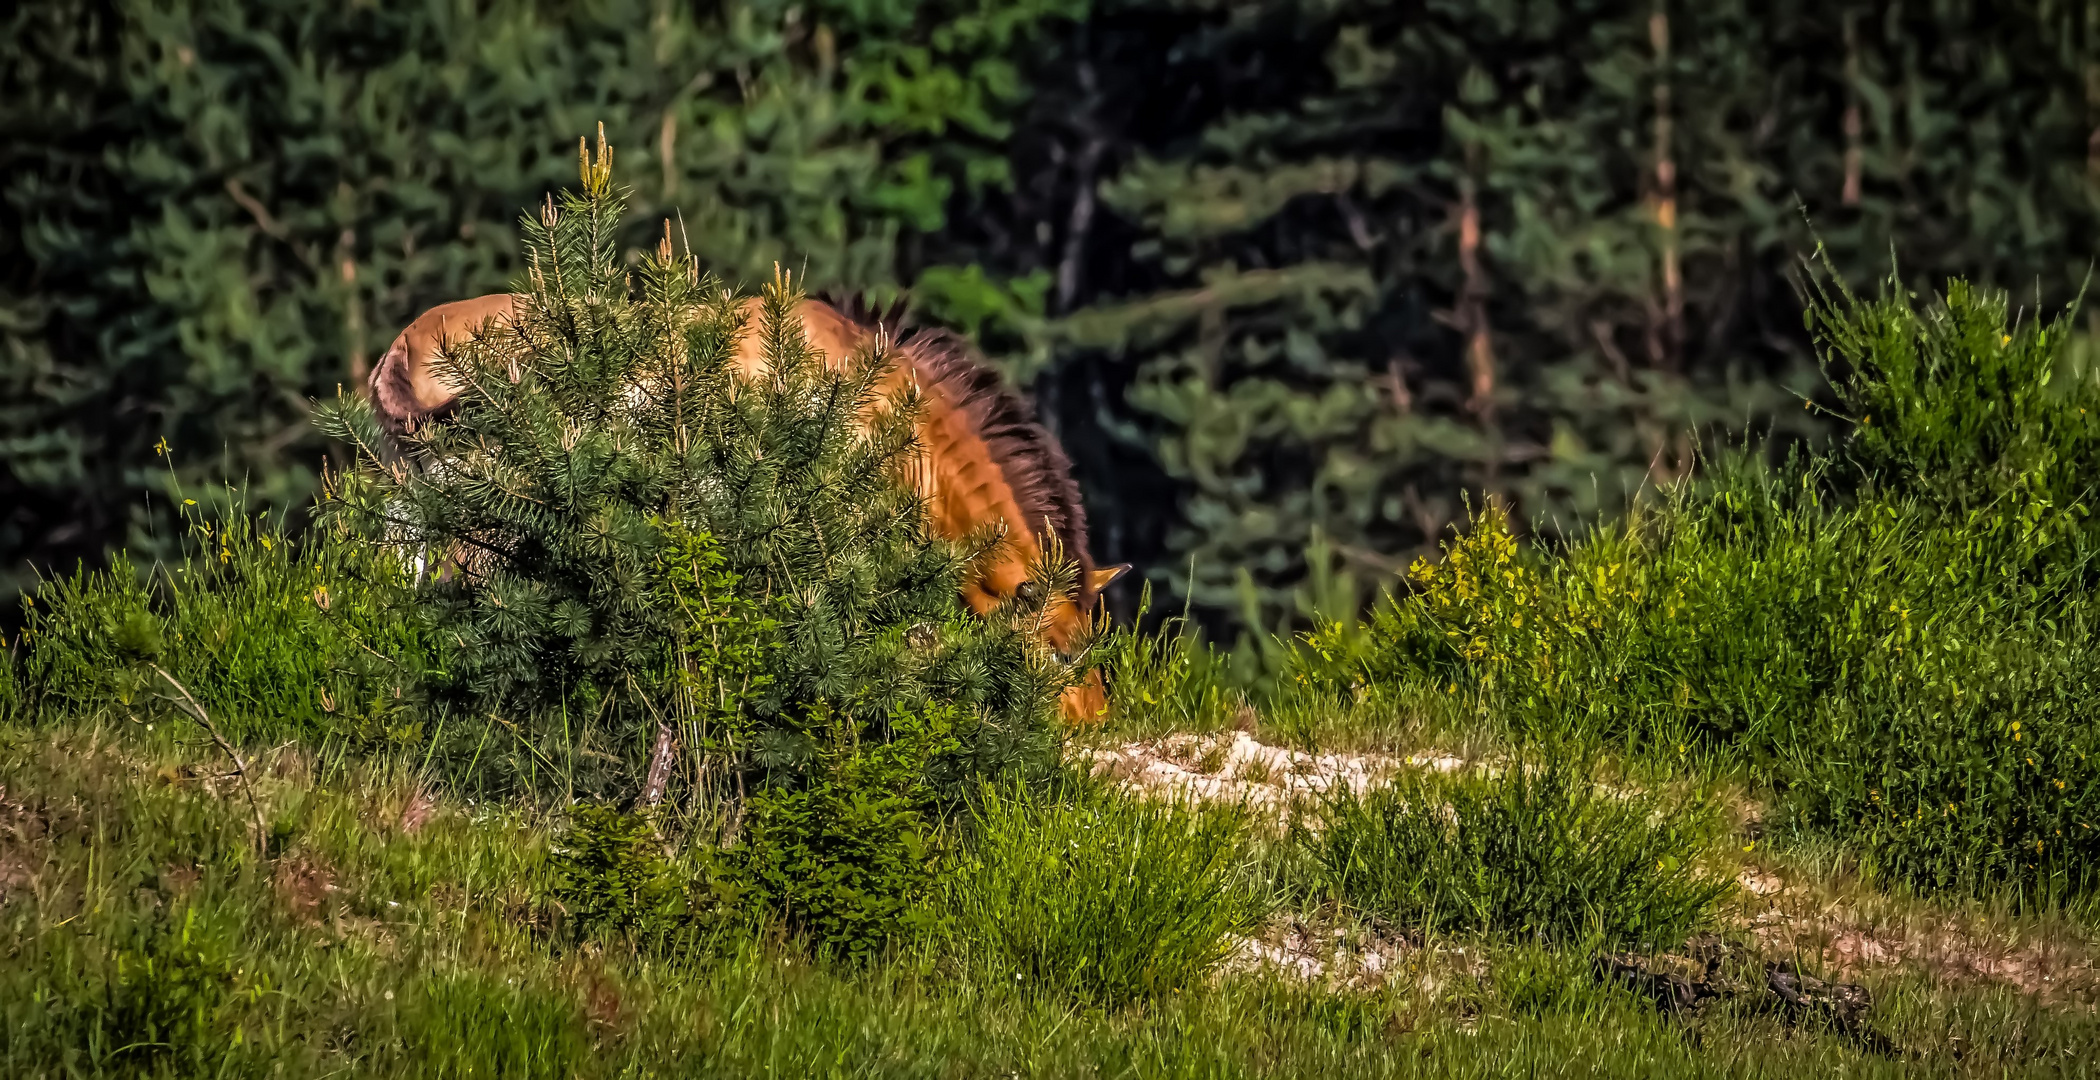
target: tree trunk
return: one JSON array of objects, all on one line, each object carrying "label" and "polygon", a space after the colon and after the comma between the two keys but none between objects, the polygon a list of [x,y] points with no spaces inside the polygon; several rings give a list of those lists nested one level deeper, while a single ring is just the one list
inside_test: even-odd
[{"label": "tree trunk", "polygon": [[1670,45],[1668,14],[1659,6],[1650,17],[1649,30],[1657,70],[1654,88],[1654,213],[1659,232],[1662,298],[1659,324],[1651,325],[1650,342],[1651,360],[1659,370],[1674,374],[1679,371],[1683,331],[1683,291],[1679,249],[1676,171],[1673,154],[1672,98],[1669,77]]}]

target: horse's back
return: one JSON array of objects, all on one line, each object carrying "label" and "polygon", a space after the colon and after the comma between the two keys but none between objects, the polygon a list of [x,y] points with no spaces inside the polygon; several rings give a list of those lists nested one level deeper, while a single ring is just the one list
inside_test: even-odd
[{"label": "horse's back", "polygon": [[[815,299],[804,299],[798,304],[797,312],[807,344],[821,354],[828,369],[841,372],[868,344],[874,335],[873,329],[859,324],[831,305]],[[754,381],[763,374],[766,366],[764,335],[759,331],[763,321],[764,298],[752,297],[743,302],[745,322],[735,359],[738,374],[747,381]]]},{"label": "horse's back", "polygon": [[[368,393],[383,424],[397,438],[423,419],[446,412],[455,403],[459,388],[443,375],[436,360],[446,346],[459,345],[486,328],[511,324],[517,316],[517,297],[510,293],[495,293],[431,307],[402,330],[368,377]],[[822,354],[828,367],[839,371],[866,346],[873,333],[830,305],[805,299],[797,310],[807,342]],[[746,325],[734,361],[738,374],[747,381],[759,378],[766,368],[764,337],[755,331],[763,316],[763,299],[753,297],[743,303]]]},{"label": "horse's back", "polygon": [[449,345],[460,344],[490,325],[510,324],[516,317],[516,300],[511,293],[498,293],[439,305],[428,310],[403,329],[368,376],[368,391],[377,415],[390,434],[398,439],[422,419],[447,412],[456,400],[459,388],[443,376],[436,363],[439,353]]}]

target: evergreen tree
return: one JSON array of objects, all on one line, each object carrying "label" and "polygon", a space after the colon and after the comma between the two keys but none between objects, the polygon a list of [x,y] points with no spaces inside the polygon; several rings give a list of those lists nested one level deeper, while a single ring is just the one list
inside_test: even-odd
[{"label": "evergreen tree", "polygon": [[[1026,633],[1021,610],[971,616],[958,600],[961,575],[990,542],[962,546],[934,538],[906,474],[914,454],[916,396],[876,397],[886,357],[875,348],[835,373],[804,340],[789,276],[777,273],[755,326],[746,326],[743,299],[673,246],[669,221],[654,252],[630,272],[619,241],[627,200],[613,191],[602,131],[598,155],[583,165],[584,191],[553,198],[524,223],[528,267],[516,326],[487,332],[443,357],[444,371],[464,388],[456,416],[417,431],[405,460],[344,475],[334,509],[381,542],[429,552],[445,565],[417,593],[436,640],[447,646],[456,735],[478,744],[495,727],[512,777],[624,797],[643,794],[645,765],[670,735],[704,753],[685,757],[684,778],[744,781],[798,785],[834,743],[885,742],[900,718],[956,717],[936,772],[992,770],[1047,748],[1049,708],[1074,671]],[[349,398],[325,415],[329,433],[372,450],[381,436],[368,403]],[[763,342],[765,375],[754,384],[739,382],[731,363],[745,333]]]},{"label": "evergreen tree", "polygon": [[1811,422],[1786,389],[1812,383],[1811,351],[1790,277],[1818,231],[1852,281],[1883,277],[1893,250],[1908,285],[1936,289],[1953,273],[2065,302],[2078,289],[2100,234],[2100,16],[2089,5],[1938,3],[1411,2],[1405,4],[1103,0],[1087,23],[1048,47],[1029,115],[1014,137],[1018,185],[951,219],[949,258],[980,269],[934,273],[936,302],[982,315],[1064,434],[1104,530],[1097,552],[1150,567],[1214,624],[1284,622],[1342,569],[1384,581],[1464,514],[1466,492],[1501,500],[1521,527],[1576,528],[1655,480],[1692,467],[1696,436],[1747,426],[1791,436]]},{"label": "evergreen tree", "polygon": [[562,181],[568,138],[599,121],[637,153],[631,243],[680,207],[695,249],[732,280],[754,281],[782,261],[822,288],[883,288],[909,232],[938,226],[949,194],[1000,179],[1005,109],[1021,88],[1013,62],[1042,20],[1077,10],[1076,0],[947,0],[915,5],[745,0],[703,6],[632,0],[576,5],[533,0],[409,0],[323,5],[286,0],[29,0],[0,12],[0,593],[28,579],[26,561],[65,568],[117,544],[165,555],[181,529],[162,504],[141,518],[141,497],[167,488],[150,447],[165,435],[192,491],[245,482],[250,509],[304,507],[324,448],[311,426],[307,402],[357,384],[397,330],[430,305],[500,289],[520,271],[513,213]]}]

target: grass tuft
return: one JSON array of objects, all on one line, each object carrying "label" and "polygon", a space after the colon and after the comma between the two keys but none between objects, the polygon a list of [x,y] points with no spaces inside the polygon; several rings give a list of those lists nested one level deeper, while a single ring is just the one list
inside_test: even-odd
[{"label": "grass tuft", "polygon": [[404,1047],[422,1075],[443,1080],[542,1080],[564,1080],[578,1075],[592,1050],[584,1018],[572,997],[564,993],[513,979],[499,981],[479,972],[438,974],[420,982],[415,1003],[405,1012]]},{"label": "grass tuft", "polygon": [[1054,991],[1092,1002],[1112,1005],[1184,990],[1200,982],[1229,952],[1230,936],[1252,927],[1261,911],[1244,875],[1245,827],[1244,814],[1230,810],[1201,810],[1095,792],[1063,803],[1017,788],[987,789],[975,810],[973,846],[950,882],[948,898],[959,932],[987,969],[1026,988]]},{"label": "grass tuft", "polygon": [[1310,855],[1318,887],[1333,898],[1405,928],[1432,934],[1480,933],[1538,942],[1673,947],[1707,919],[1733,886],[1700,867],[1700,855],[1711,830],[1711,816],[1702,807],[1645,795],[1624,796],[1601,790],[1567,761],[1550,756],[1540,763],[1517,763],[1495,777],[1405,772],[1391,784],[1360,795],[1344,788],[1327,801],[1317,826],[1301,828],[1297,835]]},{"label": "grass tuft", "polygon": [[1110,688],[1108,727],[1121,736],[1149,739],[1170,732],[1214,732],[1235,723],[1245,705],[1245,695],[1230,684],[1227,658],[1181,617],[1167,617],[1155,631],[1140,630],[1153,603],[1150,582],[1145,583],[1134,625],[1113,629],[1097,651]]}]

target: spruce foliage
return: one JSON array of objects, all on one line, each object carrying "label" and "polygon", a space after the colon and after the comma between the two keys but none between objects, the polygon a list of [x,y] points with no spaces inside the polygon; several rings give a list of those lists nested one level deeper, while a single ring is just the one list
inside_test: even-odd
[{"label": "spruce foliage", "polygon": [[[498,777],[612,796],[634,796],[661,724],[681,732],[687,783],[801,785],[818,759],[819,738],[840,727],[883,743],[895,716],[922,716],[935,700],[960,710],[957,750],[932,768],[997,769],[1046,746],[1048,708],[1072,672],[1025,633],[1019,611],[980,621],[959,605],[959,577],[988,543],[960,545],[933,538],[905,474],[914,461],[914,394],[878,395],[885,358],[879,345],[833,369],[804,341],[790,277],[777,272],[753,326],[742,297],[673,249],[670,234],[630,273],[615,237],[626,199],[613,190],[602,131],[597,156],[582,153],[583,190],[552,198],[523,224],[529,265],[515,326],[488,330],[440,361],[463,392],[456,417],[415,433],[406,460],[344,476],[331,508],[382,542],[418,547],[444,568],[423,584],[416,603],[456,660],[439,678],[460,719],[454,734],[477,747],[493,738]],[[324,421],[333,435],[376,449],[379,435],[368,405],[344,401]],[[762,342],[764,374],[747,383],[732,368],[744,334]]]},{"label": "spruce foliage", "polygon": [[605,803],[585,803],[572,808],[562,845],[551,850],[549,862],[554,876],[552,893],[565,912],[571,930],[580,937],[596,933],[622,935],[642,943],[675,929],[685,901],[652,823],[643,814],[620,810]]},{"label": "spruce foliage", "polygon": [[2100,8],[2040,2],[1907,4],[1619,0],[1419,4],[1098,0],[1087,25],[1048,46],[1029,116],[1013,138],[1019,182],[966,254],[983,272],[942,274],[961,317],[984,312],[994,342],[1003,334],[1071,447],[1098,531],[1097,558],[1138,563],[1206,623],[1303,621],[1324,570],[1389,582],[1465,517],[1465,493],[1493,492],[1519,531],[1579,530],[1692,467],[1700,434],[1735,443],[1745,425],[1782,443],[1821,427],[1787,390],[1819,392],[1790,277],[1819,232],[1842,273],[1866,281],[1895,255],[1918,293],[1958,276],[2054,307],[2077,291],[2100,231]]}]

